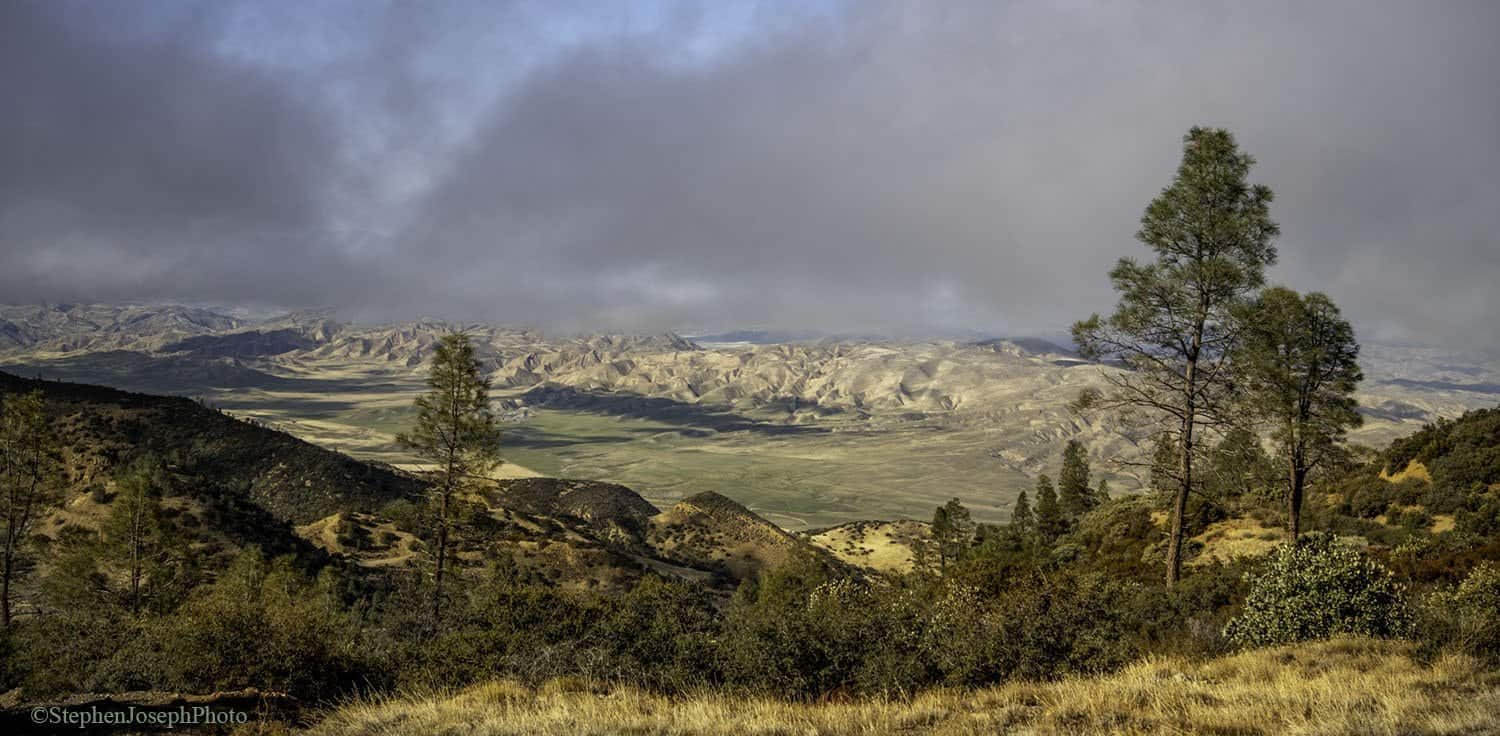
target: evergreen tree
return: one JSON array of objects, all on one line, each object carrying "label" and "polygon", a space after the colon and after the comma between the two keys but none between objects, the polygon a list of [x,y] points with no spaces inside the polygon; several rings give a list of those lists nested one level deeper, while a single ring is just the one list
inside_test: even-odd
[{"label": "evergreen tree", "polygon": [[1242,319],[1247,326],[1234,354],[1237,372],[1241,375],[1250,412],[1268,422],[1286,469],[1287,532],[1294,542],[1299,533],[1303,492],[1309,473],[1335,456],[1348,430],[1362,423],[1353,394],[1362,376],[1357,360],[1359,350],[1352,328],[1327,296],[1317,292],[1303,296],[1290,289],[1278,287],[1265,290],[1255,302],[1245,307]]},{"label": "evergreen tree", "polygon": [[1009,523],[1002,527],[998,539],[1004,541],[1004,548],[1014,551],[1026,552],[1036,550],[1039,542],[1036,517],[1028,493],[1023,490],[1016,499]]},{"label": "evergreen tree", "polygon": [[1063,513],[1057,494],[1050,478],[1044,474],[1038,480],[1036,487],[1037,502],[1036,509],[1036,519],[1037,535],[1044,544],[1050,545],[1067,530],[1067,520]]},{"label": "evergreen tree", "polygon": [[974,540],[975,527],[967,508],[963,506],[958,498],[954,498],[935,511],[932,527],[932,534],[938,554],[941,568],[946,569],[948,563],[961,559]]},{"label": "evergreen tree", "polygon": [[1101,478],[1094,492],[1094,502],[1095,506],[1101,505],[1110,499],[1110,494],[1107,479]]},{"label": "evergreen tree", "polygon": [[1060,504],[1065,518],[1074,520],[1094,507],[1096,503],[1089,485],[1090,470],[1086,451],[1078,440],[1070,440],[1064,448],[1062,467],[1059,475],[1057,489]]},{"label": "evergreen tree", "polygon": [[1113,390],[1085,392],[1078,402],[1079,408],[1101,407],[1144,413],[1149,419],[1171,427],[1177,450],[1177,483],[1171,498],[1166,579],[1169,588],[1180,579],[1187,502],[1195,487],[1193,468],[1199,427],[1225,418],[1231,377],[1229,354],[1240,330],[1234,310],[1264,283],[1264,269],[1275,262],[1276,251],[1272,243],[1280,228],[1269,218],[1270,188],[1246,182],[1253,158],[1240,152],[1229,131],[1193,127],[1184,139],[1184,156],[1172,184],[1147,206],[1136,238],[1153,250],[1155,259],[1146,263],[1123,257],[1109,275],[1121,298],[1115,312],[1106,319],[1096,314],[1074,325],[1072,334],[1083,355],[1092,359],[1118,361],[1129,370],[1102,374]]},{"label": "evergreen tree", "polygon": [[412,431],[397,438],[402,444],[438,466],[429,495],[436,522],[434,584],[431,608],[434,628],[441,626],[444,579],[458,497],[477,480],[486,478],[499,463],[500,434],[489,400],[489,381],[483,374],[469,337],[461,332],[442,336],[436,347],[428,381],[429,391],[415,401],[417,419]]},{"label": "evergreen tree", "polygon": [[1015,503],[1009,526],[1014,537],[1024,543],[1032,539],[1036,533],[1036,519],[1029,502],[1027,491],[1022,490]]},{"label": "evergreen tree", "polygon": [[944,542],[952,535],[952,528],[949,520],[947,506],[940,506],[936,508],[930,528],[930,532],[932,540],[932,549],[937,553],[939,561],[939,569],[946,569],[948,560],[946,556],[947,546]]},{"label": "evergreen tree", "polygon": [[126,588],[124,592],[126,607],[134,614],[139,614],[148,585],[162,581],[152,579],[164,568],[169,556],[167,530],[161,515],[160,495],[165,484],[164,470],[155,458],[143,457],[131,464],[117,479],[118,492],[111,504],[109,516],[103,525],[104,559],[123,569]]},{"label": "evergreen tree", "polygon": [[40,390],[26,394],[0,397],[0,514],[3,554],[0,558],[0,628],[9,628],[11,620],[12,588],[25,566],[28,540],[32,526],[47,507],[58,502],[57,484],[58,470],[54,453],[56,440],[45,414],[45,403]]},{"label": "evergreen tree", "polygon": [[1258,495],[1273,477],[1270,459],[1262,448],[1258,437],[1246,427],[1236,427],[1228,431],[1207,457],[1207,472],[1204,479],[1205,493],[1217,503],[1226,504],[1244,497]]}]

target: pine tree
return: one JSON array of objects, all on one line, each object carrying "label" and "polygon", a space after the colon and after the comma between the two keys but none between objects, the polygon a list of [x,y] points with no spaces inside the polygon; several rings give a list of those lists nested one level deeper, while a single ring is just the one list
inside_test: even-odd
[{"label": "pine tree", "polygon": [[1106,502],[1110,499],[1109,485],[1107,479],[1101,478],[1094,492],[1094,503],[1096,507]]},{"label": "pine tree", "polygon": [[434,584],[431,608],[434,629],[441,625],[444,581],[457,497],[472,485],[475,480],[486,478],[499,463],[500,434],[488,397],[489,381],[483,375],[469,337],[461,332],[443,335],[437,344],[428,381],[429,392],[416,400],[417,418],[413,431],[398,438],[402,444],[437,465],[436,478],[429,493],[436,523]]},{"label": "pine tree", "polygon": [[1059,475],[1057,490],[1060,504],[1065,517],[1072,522],[1095,506],[1095,500],[1089,485],[1090,470],[1086,451],[1078,440],[1069,440],[1064,450],[1062,467]]},{"label": "pine tree", "polygon": [[1067,530],[1067,521],[1063,513],[1051,479],[1045,474],[1038,479],[1036,486],[1037,503],[1036,508],[1036,517],[1037,535],[1044,544],[1050,545]]},{"label": "pine tree", "polygon": [[1188,497],[1195,488],[1193,469],[1199,427],[1227,419],[1232,367],[1228,356],[1241,328],[1234,311],[1264,283],[1264,269],[1276,261],[1273,242],[1280,228],[1269,218],[1270,188],[1246,182],[1254,158],[1241,152],[1229,131],[1193,127],[1185,138],[1183,158],[1172,184],[1147,206],[1136,238],[1153,250],[1155,259],[1145,263],[1123,257],[1109,275],[1120,297],[1116,311],[1106,319],[1096,314],[1073,325],[1073,335],[1082,355],[1092,359],[1117,361],[1129,370],[1102,373],[1110,392],[1088,391],[1079,398],[1078,408],[1113,408],[1141,414],[1172,429],[1177,455],[1176,485],[1172,497],[1165,580],[1170,588],[1180,579]]},{"label": "pine tree", "polygon": [[1038,544],[1037,521],[1027,492],[1023,490],[1016,499],[1009,523],[1003,529],[1004,537],[1013,549],[1024,551],[1034,550]]},{"label": "pine tree", "polygon": [[0,514],[3,554],[0,558],[0,627],[8,628],[11,622],[12,586],[20,576],[32,526],[45,509],[59,500],[56,483],[58,472],[55,450],[56,440],[45,414],[45,401],[40,390],[25,394],[0,397]]},{"label": "pine tree", "polygon": [[1362,376],[1357,360],[1359,349],[1352,328],[1329,298],[1319,292],[1302,296],[1290,289],[1279,287],[1265,290],[1255,302],[1245,307],[1242,320],[1247,326],[1234,354],[1236,367],[1247,390],[1243,393],[1250,412],[1268,422],[1286,468],[1287,532],[1294,542],[1299,534],[1304,487],[1309,473],[1336,455],[1348,429],[1361,423],[1353,393]]},{"label": "pine tree", "polygon": [[1010,528],[1017,537],[1024,540],[1032,537],[1036,531],[1036,519],[1030,505],[1027,492],[1022,490],[1015,503],[1010,522]]},{"label": "pine tree", "polygon": [[1204,486],[1205,494],[1219,504],[1224,505],[1244,497],[1257,495],[1274,477],[1270,459],[1262,448],[1260,440],[1250,429],[1239,425],[1225,433],[1223,438],[1208,454]]},{"label": "pine tree", "polygon": [[952,534],[952,528],[950,523],[946,506],[938,506],[935,511],[930,530],[934,549],[938,555],[940,570],[946,570],[948,559],[946,555],[948,548],[946,541]]},{"label": "pine tree", "polygon": [[118,494],[111,503],[110,514],[102,528],[106,557],[124,570],[127,588],[125,594],[127,605],[132,614],[139,614],[144,600],[144,588],[152,582],[152,574],[165,562],[168,555],[167,531],[162,518],[160,496],[165,483],[164,470],[153,457],[142,457],[131,464],[117,480]]},{"label": "pine tree", "polygon": [[968,509],[962,505],[958,498],[954,498],[935,511],[932,527],[932,535],[939,555],[940,567],[945,570],[948,564],[961,558],[972,544],[975,533],[975,527]]}]

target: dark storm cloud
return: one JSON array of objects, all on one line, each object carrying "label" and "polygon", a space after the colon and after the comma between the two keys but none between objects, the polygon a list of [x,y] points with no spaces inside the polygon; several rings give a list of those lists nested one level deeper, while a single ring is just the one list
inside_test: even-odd
[{"label": "dark storm cloud", "polygon": [[[228,63],[211,51],[219,19],[203,14],[163,19],[165,25],[141,36],[124,31],[119,23],[140,20],[118,13],[120,7],[11,2],[0,5],[0,82],[7,108],[0,125],[0,243],[6,264],[0,282],[6,302],[36,299],[212,299],[225,295],[274,301],[317,299],[317,274],[352,267],[318,236],[326,209],[340,191],[334,132],[308,103],[317,91],[258,70]],[[104,17],[87,14],[101,9],[114,11]]]},{"label": "dark storm cloud", "polygon": [[[1498,13],[1491,4],[997,3],[861,3],[793,15],[791,6],[659,6],[629,17],[590,6],[457,4],[321,5],[299,16],[253,3],[223,17],[176,19],[182,31],[120,41],[100,32],[98,18],[9,3],[1,83],[24,100],[22,116],[5,118],[0,241],[5,298],[167,298],[333,305],[384,317],[436,314],[578,329],[659,329],[751,325],[909,331],[956,327],[1018,332],[1054,329],[1113,302],[1103,273],[1118,256],[1142,253],[1131,237],[1143,205],[1170,177],[1189,125],[1227,125],[1260,161],[1254,177],[1277,190],[1283,257],[1274,279],[1333,294],[1368,337],[1496,345],[1498,254],[1500,101],[1492,91]],[[318,53],[282,54],[319,38]]]}]

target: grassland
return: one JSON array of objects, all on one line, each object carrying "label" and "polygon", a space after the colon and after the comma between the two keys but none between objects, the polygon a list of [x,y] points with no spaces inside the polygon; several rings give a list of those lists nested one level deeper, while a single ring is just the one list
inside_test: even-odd
[{"label": "grassland", "polygon": [[675,736],[729,734],[736,736],[910,734],[1197,734],[1484,734],[1500,732],[1500,675],[1465,657],[1445,656],[1423,663],[1410,644],[1365,640],[1340,641],[1253,651],[1201,662],[1163,658],[1147,659],[1115,674],[1045,683],[1014,683],[975,692],[932,692],[907,700],[873,700],[809,704],[712,694],[673,699],[632,689],[568,681],[530,688],[511,682],[490,683],[449,694],[412,695],[371,702],[353,702],[332,712],[310,732],[323,736],[467,733],[500,736],[534,734]]}]

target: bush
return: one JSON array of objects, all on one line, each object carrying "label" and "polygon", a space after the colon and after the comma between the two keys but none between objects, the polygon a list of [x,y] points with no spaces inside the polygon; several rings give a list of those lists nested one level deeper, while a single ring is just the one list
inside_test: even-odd
[{"label": "bush", "polygon": [[1230,640],[1243,645],[1260,646],[1326,638],[1343,634],[1383,637],[1406,635],[1411,629],[1411,615],[1405,603],[1403,588],[1395,583],[1390,572],[1376,564],[1362,552],[1339,545],[1331,534],[1310,534],[1294,545],[1283,545],[1273,553],[1264,570],[1249,577],[1250,589],[1242,613],[1230,622],[1225,633]]},{"label": "bush", "polygon": [[1425,599],[1423,609],[1423,634],[1428,641],[1442,647],[1485,658],[1492,662],[1500,662],[1500,566],[1487,561],[1477,566],[1455,589],[1434,592]]},{"label": "bush", "polygon": [[1059,571],[1048,577],[1039,576],[1021,581],[994,600],[985,600],[970,589],[952,589],[934,604],[926,636],[932,661],[947,685],[977,687],[1012,679],[1041,679],[1070,674],[1103,672],[1119,667],[1138,654],[1131,639],[1119,603],[1132,592],[1131,586],[1114,583],[1095,575],[1076,576]]},{"label": "bush", "polygon": [[717,681],[712,648],[716,632],[717,616],[711,595],[701,587],[648,575],[623,596],[605,602],[606,613],[594,626],[590,636],[601,644],[610,657],[609,677],[672,692]]},{"label": "bush", "polygon": [[128,663],[117,663],[116,669],[137,672],[143,679],[176,690],[199,693],[253,687],[277,690],[308,700],[336,695],[361,669],[354,650],[354,631],[334,601],[331,576],[312,582],[285,558],[269,562],[254,547],[240,555],[218,581],[197,591],[176,613],[148,627],[147,636],[127,648]]}]

